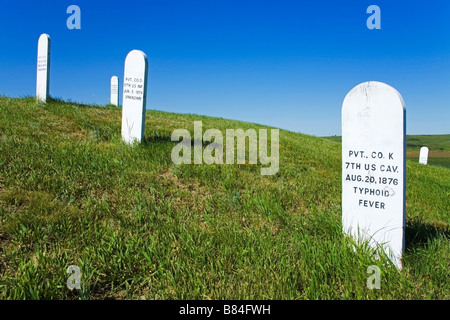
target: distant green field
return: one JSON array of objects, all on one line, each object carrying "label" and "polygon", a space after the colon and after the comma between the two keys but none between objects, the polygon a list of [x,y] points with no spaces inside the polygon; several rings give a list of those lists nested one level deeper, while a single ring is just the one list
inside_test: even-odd
[{"label": "distant green field", "polygon": [[[418,162],[420,148],[423,146],[427,146],[430,150],[428,164],[431,165],[440,166],[450,168],[450,134],[443,135],[407,135],[406,140],[407,158],[414,162],[414,161]],[[341,136],[332,136],[323,138],[336,142],[341,142]]]},{"label": "distant green field", "polygon": [[[426,146],[432,151],[450,151],[450,134],[446,134],[444,135],[407,135],[406,141],[407,143],[407,151],[419,151],[422,146]],[[332,136],[328,137],[323,137],[336,142],[341,142],[341,136]]]},{"label": "distant green field", "polygon": [[450,133],[445,135],[408,135],[406,140],[407,144],[407,151],[419,151],[422,146],[426,146],[432,151],[450,151]]}]

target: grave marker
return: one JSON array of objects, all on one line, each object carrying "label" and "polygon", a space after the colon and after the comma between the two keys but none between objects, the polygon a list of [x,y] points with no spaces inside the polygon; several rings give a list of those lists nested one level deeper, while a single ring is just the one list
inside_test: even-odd
[{"label": "grave marker", "polygon": [[142,51],[136,50],[132,50],[127,56],[125,60],[125,65],[123,83],[122,121],[122,138],[127,143],[133,143],[133,141],[141,142],[144,138],[145,126],[146,102],[147,80],[148,67],[147,56]]},{"label": "grave marker", "polygon": [[422,164],[426,165],[427,163],[429,150],[427,146],[426,148],[425,146],[420,149],[419,163]]},{"label": "grave marker", "polygon": [[117,106],[119,105],[119,85],[118,81],[119,81],[117,76],[112,76],[110,82],[110,104]]},{"label": "grave marker", "polygon": [[40,101],[45,102],[49,96],[49,82],[50,60],[51,42],[48,34],[42,34],[39,38],[38,43],[37,66],[36,89],[36,98]]},{"label": "grave marker", "polygon": [[395,89],[381,82],[365,82],[352,89],[345,98],[342,109],[342,215],[343,231],[351,236],[358,242],[367,241],[372,248],[382,246],[385,252],[396,266],[401,269],[401,256],[404,249],[405,203],[405,111],[403,99]]}]

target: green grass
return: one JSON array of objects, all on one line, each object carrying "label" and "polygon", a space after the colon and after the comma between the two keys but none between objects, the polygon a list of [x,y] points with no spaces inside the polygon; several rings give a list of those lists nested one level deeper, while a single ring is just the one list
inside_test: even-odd
[{"label": "green grass", "polygon": [[[445,135],[407,135],[406,140],[406,157],[414,162],[419,162],[419,154],[421,146],[426,146],[430,149],[428,161],[428,165],[445,167],[450,169],[450,133]],[[328,137],[324,137],[325,139],[336,142],[341,143],[341,136],[332,136]]]},{"label": "green grass", "polygon": [[[406,145],[407,151],[419,151],[422,146],[426,146],[432,151],[450,151],[450,134],[445,134],[443,135],[407,135],[406,140]],[[323,137],[336,142],[341,142],[341,136],[332,136],[328,137]]]},{"label": "green grass", "polygon": [[325,137],[322,138],[335,142],[341,143],[342,141],[342,137],[340,136],[329,136]]},{"label": "green grass", "polygon": [[[403,258],[404,268],[400,273],[385,259],[376,260],[370,252],[361,246],[356,254],[350,242],[341,232],[341,153],[339,144],[323,139],[280,130],[280,170],[275,176],[260,176],[260,165],[173,165],[170,155],[175,143],[169,140],[175,128],[185,128],[193,132],[193,120],[203,120],[203,129],[216,128],[224,132],[228,128],[266,128],[259,125],[194,115],[184,115],[154,111],[147,111],[145,143],[133,147],[123,144],[120,135],[121,110],[114,107],[93,107],[60,101],[38,104],[31,98],[15,99],[0,96],[0,298],[5,299],[366,299],[450,299],[450,169],[407,162],[407,206],[406,251]],[[369,290],[366,285],[367,267],[374,264],[382,268],[381,290]],[[66,286],[68,265],[78,265],[82,270],[81,290],[69,290]]]},{"label": "green grass", "polygon": [[407,146],[407,151],[420,150],[421,146],[426,146],[432,151],[450,151],[450,133],[445,135],[409,135],[406,140]]},{"label": "green grass", "polygon": [[[427,164],[433,166],[438,166],[443,167],[450,168],[450,157],[429,157],[428,160]],[[414,156],[408,157],[406,158],[413,162],[417,162],[419,161],[419,157]]]}]

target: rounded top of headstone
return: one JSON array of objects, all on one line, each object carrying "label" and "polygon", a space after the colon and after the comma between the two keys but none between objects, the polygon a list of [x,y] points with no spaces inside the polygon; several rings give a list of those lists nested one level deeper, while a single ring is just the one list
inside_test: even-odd
[{"label": "rounded top of headstone", "polygon": [[145,61],[147,61],[147,56],[143,51],[134,49],[136,50],[134,50],[130,51],[127,55],[126,60],[128,60],[130,58],[136,59],[141,58]]},{"label": "rounded top of headstone", "polygon": [[47,38],[45,39],[50,39],[50,36],[48,34],[44,33],[40,35],[39,40],[43,39]]},{"label": "rounded top of headstone", "polygon": [[[42,50],[49,50],[51,44],[51,40],[49,35],[45,33],[43,34],[41,34],[38,41],[38,46],[42,48]],[[47,48],[49,49],[44,49]]]},{"label": "rounded top of headstone", "polygon": [[363,98],[369,104],[371,97],[378,96],[384,97],[390,101],[395,101],[397,98],[404,111],[405,105],[402,97],[400,93],[396,89],[389,85],[385,83],[377,81],[369,81],[360,84],[354,87],[346,96],[342,108],[342,112],[347,107],[352,105],[346,102],[355,98]]},{"label": "rounded top of headstone", "polygon": [[430,149],[428,147],[424,146],[423,147],[422,146],[420,150],[424,150],[428,151]]}]

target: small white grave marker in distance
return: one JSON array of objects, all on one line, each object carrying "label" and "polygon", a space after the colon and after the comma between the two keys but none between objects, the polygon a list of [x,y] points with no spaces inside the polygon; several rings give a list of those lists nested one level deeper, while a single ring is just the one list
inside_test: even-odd
[{"label": "small white grave marker in distance", "polygon": [[117,106],[119,105],[119,81],[117,76],[112,76],[110,82],[110,104]]},{"label": "small white grave marker in distance", "polygon": [[425,147],[425,146],[420,149],[419,163],[422,164],[427,165],[429,151],[428,147]]}]

